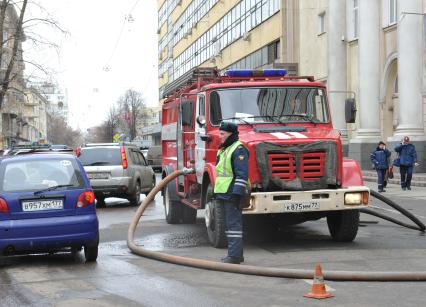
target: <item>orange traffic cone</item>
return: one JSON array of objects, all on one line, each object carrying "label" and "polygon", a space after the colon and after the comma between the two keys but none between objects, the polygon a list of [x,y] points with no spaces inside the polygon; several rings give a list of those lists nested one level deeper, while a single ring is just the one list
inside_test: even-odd
[{"label": "orange traffic cone", "polygon": [[324,299],[334,297],[332,294],[327,292],[325,287],[324,280],[321,268],[320,264],[316,265],[315,270],[312,288],[311,292],[308,293],[304,295],[304,297],[311,298],[320,299]]}]

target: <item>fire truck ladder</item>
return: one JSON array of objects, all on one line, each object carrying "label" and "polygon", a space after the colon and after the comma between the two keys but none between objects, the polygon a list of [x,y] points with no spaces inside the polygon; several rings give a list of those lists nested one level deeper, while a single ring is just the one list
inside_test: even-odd
[{"label": "fire truck ladder", "polygon": [[219,72],[217,68],[213,67],[197,67],[187,72],[180,77],[173,81],[169,83],[165,86],[163,96],[162,98],[166,98],[174,94],[179,90],[187,86],[189,86],[201,80],[211,80],[219,78]]}]

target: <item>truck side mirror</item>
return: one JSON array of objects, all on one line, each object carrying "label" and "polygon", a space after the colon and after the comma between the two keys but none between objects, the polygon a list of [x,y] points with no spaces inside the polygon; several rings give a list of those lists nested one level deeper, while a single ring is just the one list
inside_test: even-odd
[{"label": "truck side mirror", "polygon": [[197,118],[197,122],[200,127],[201,127],[205,126],[206,122],[206,119],[204,115],[199,115]]},{"label": "truck side mirror", "polygon": [[357,111],[356,106],[356,102],[355,98],[347,98],[345,101],[345,117],[346,123],[355,123],[356,117],[356,113]]}]

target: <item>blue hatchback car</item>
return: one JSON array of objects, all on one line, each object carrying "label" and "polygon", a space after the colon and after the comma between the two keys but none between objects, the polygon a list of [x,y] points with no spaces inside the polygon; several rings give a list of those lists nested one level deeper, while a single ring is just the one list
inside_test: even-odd
[{"label": "blue hatchback car", "polygon": [[75,156],[67,154],[57,154],[31,154],[2,159],[0,163],[0,255],[9,255],[26,253],[55,252],[66,250],[76,252],[84,248],[86,261],[96,261],[98,253],[99,233],[98,219],[96,213],[95,198],[88,179],[81,163]]}]

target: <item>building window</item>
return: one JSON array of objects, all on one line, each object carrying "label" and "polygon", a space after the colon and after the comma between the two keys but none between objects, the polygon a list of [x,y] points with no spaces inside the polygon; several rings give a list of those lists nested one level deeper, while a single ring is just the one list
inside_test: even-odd
[{"label": "building window", "polygon": [[389,25],[395,24],[397,20],[397,1],[395,0],[389,0]]},{"label": "building window", "polygon": [[397,23],[398,10],[397,1],[398,0],[383,0],[383,27],[388,27]]},{"label": "building window", "polygon": [[353,33],[353,39],[358,38],[359,28],[359,7],[358,0],[353,0],[353,19],[352,23]]},{"label": "building window", "polygon": [[326,32],[326,19],[325,12],[323,12],[318,15],[318,35],[320,35]]},{"label": "building window", "polygon": [[[280,11],[279,0],[243,0],[237,4],[224,16],[181,54],[175,58],[173,62],[174,68],[174,79],[176,79],[192,68],[201,64],[205,61],[219,54],[226,47],[242,37],[245,33],[250,31]],[[251,66],[261,64],[260,58],[252,58],[253,62]]]}]

